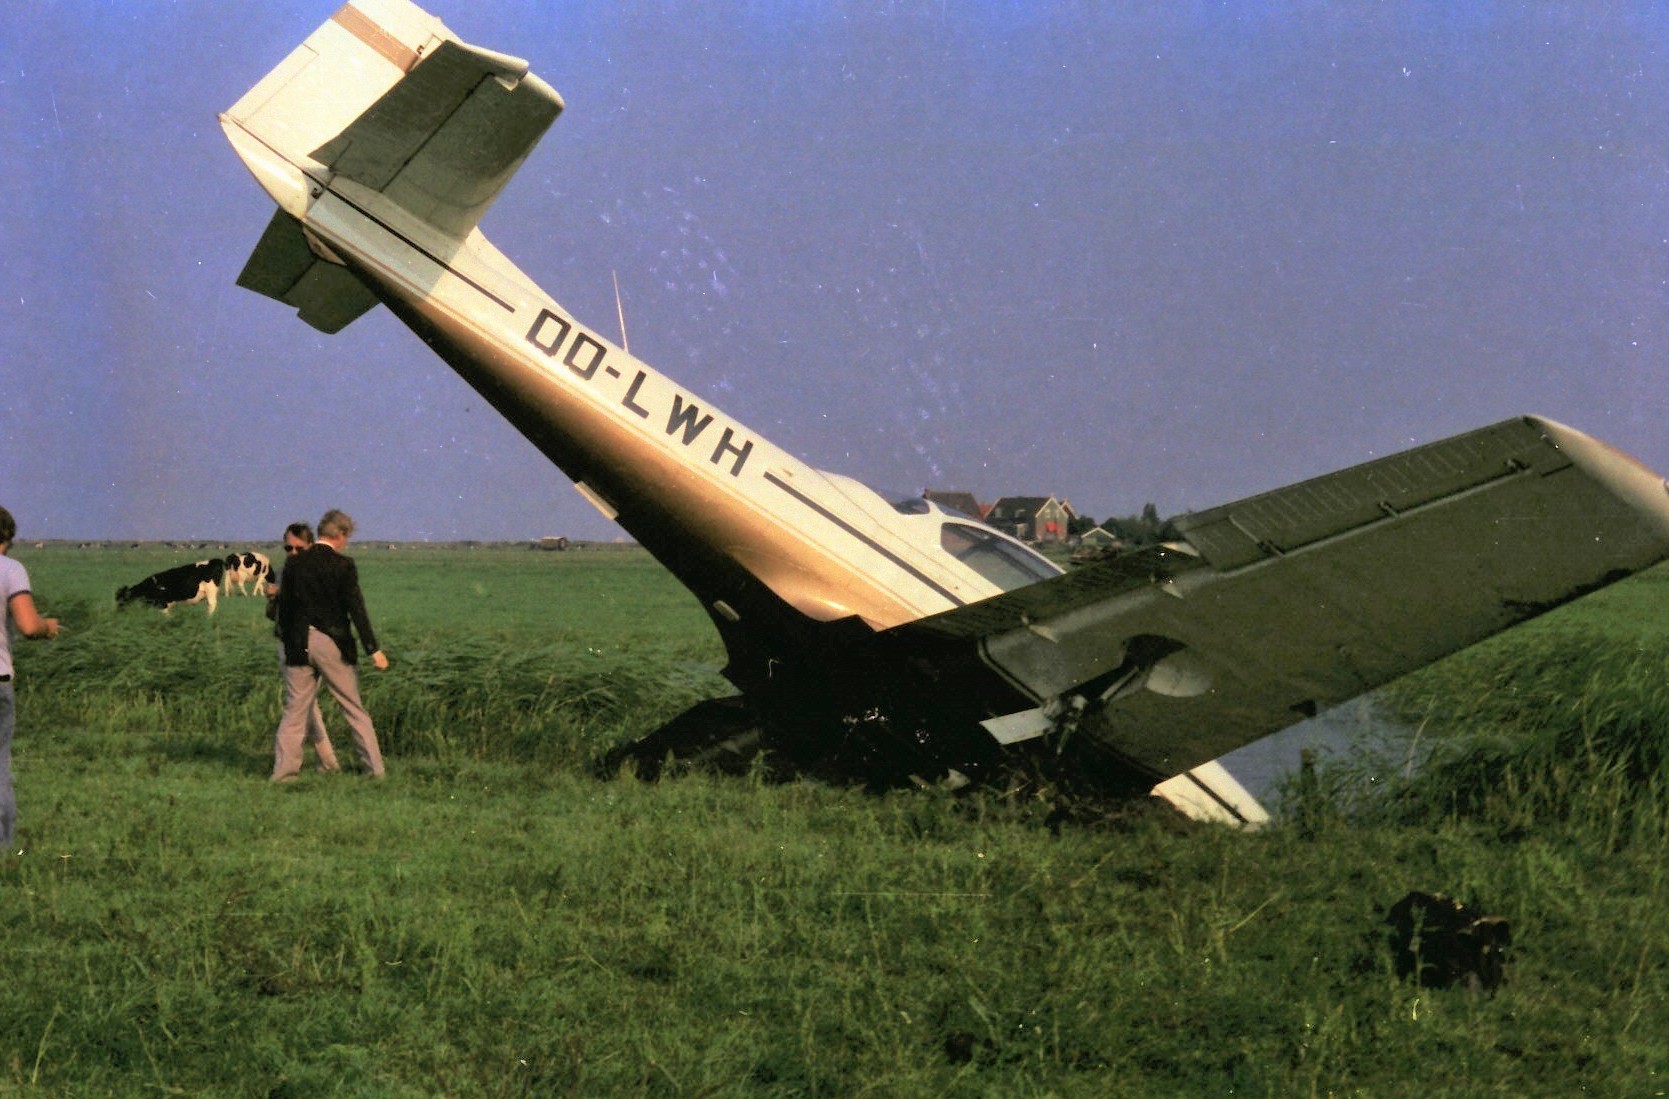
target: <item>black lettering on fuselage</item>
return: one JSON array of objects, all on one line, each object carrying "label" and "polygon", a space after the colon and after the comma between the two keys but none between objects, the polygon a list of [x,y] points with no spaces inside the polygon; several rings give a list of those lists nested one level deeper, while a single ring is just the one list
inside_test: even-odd
[{"label": "black lettering on fuselage", "polygon": [[[526,339],[548,356],[554,355],[566,340],[572,328],[571,323],[545,308],[541,311],[526,335]],[[561,328],[549,342],[543,337],[549,321]]]},{"label": "black lettering on fuselage", "polygon": [[646,419],[650,416],[649,410],[637,404],[635,400],[647,376],[645,371],[639,370],[635,376],[622,400],[622,405],[639,416]]},{"label": "black lettering on fuselage", "polygon": [[[584,331],[579,331],[563,361],[581,379],[589,381],[595,374],[602,362],[606,353],[605,347]],[[575,361],[582,352],[582,348],[591,348],[590,362],[583,365]]]},{"label": "black lettering on fuselage", "polygon": [[[593,382],[600,370],[610,378],[619,379],[622,375],[614,365],[604,366],[608,348],[601,341],[550,309],[541,309],[524,338],[548,358],[556,358],[561,352],[561,361],[577,378]],[[715,418],[693,402],[687,402],[682,394],[673,392],[665,429],[665,435],[678,438],[686,448],[696,443]],[[720,466],[730,457],[729,475],[739,476],[753,449],[753,440],[738,437],[735,428],[726,426],[709,459],[713,465]],[[649,374],[641,369],[636,371],[620,401],[621,405],[639,418],[650,419],[655,413],[639,400],[657,402],[653,395],[643,392]]]},{"label": "black lettering on fuselage", "polygon": [[666,434],[673,435],[682,427],[683,433],[683,443],[687,446],[694,442],[711,422],[713,418],[711,414],[703,414],[698,406],[684,403],[681,395],[674,393],[673,398],[673,407],[668,419]]},{"label": "black lettering on fuselage", "polygon": [[711,462],[717,466],[727,452],[735,455],[735,460],[730,470],[732,476],[738,476],[751,451],[753,444],[752,440],[747,440],[739,447],[733,442],[734,432],[732,428],[726,426],[720,441],[711,458]]}]

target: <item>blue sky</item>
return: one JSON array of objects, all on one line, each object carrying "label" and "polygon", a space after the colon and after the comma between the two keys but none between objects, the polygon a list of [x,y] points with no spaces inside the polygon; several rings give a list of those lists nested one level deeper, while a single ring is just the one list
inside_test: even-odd
[{"label": "blue sky", "polygon": [[[618,274],[633,351],[765,436],[817,465],[882,486],[1064,495],[1093,516],[1202,508],[1521,412],[1546,413],[1669,471],[1664,362],[1669,346],[1669,9],[1630,4],[1240,4],[570,3],[431,0],[430,7],[468,41],[527,58],[569,107],[482,225],[493,241],[558,300],[605,332],[616,329],[612,273]],[[615,529],[384,309],[327,338],[233,282],[272,209],[225,142],[215,118],[334,9],[327,3],[68,2],[0,8],[0,419],[0,498],[28,537],[274,539],[284,523],[342,506],[370,539],[614,537]]]}]

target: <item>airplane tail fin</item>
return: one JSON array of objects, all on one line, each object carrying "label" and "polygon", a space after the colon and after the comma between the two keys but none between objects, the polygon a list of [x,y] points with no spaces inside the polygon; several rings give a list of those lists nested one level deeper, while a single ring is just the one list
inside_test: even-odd
[{"label": "airplane tail fin", "polygon": [[520,60],[471,46],[457,39],[439,20],[407,0],[350,0],[220,118],[233,147],[280,207],[239,279],[239,284],[298,307],[305,321],[334,332],[375,304],[375,299],[305,226],[314,205],[326,191],[388,215],[389,219],[454,247],[465,239],[563,107],[560,97]]}]

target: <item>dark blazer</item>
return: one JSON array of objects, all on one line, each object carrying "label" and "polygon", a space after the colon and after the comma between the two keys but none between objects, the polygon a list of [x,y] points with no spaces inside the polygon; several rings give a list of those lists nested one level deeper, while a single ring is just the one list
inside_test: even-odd
[{"label": "dark blazer", "polygon": [[307,662],[308,629],[315,626],[335,641],[345,663],[357,663],[351,624],[367,654],[379,650],[360,589],[354,560],[321,541],[289,559],[283,570],[277,601],[278,628],[283,641],[287,666],[304,666]]}]

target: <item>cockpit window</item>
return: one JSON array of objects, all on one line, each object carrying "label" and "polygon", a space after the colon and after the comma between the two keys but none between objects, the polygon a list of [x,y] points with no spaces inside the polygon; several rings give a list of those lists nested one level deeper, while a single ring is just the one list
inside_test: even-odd
[{"label": "cockpit window", "polygon": [[882,494],[888,500],[895,511],[907,515],[928,513],[931,509],[931,505],[928,500],[920,496]]},{"label": "cockpit window", "polygon": [[941,545],[943,549],[1004,590],[1012,590],[1059,574],[1060,570],[1046,559],[990,530],[962,523],[948,522],[941,525]]}]

